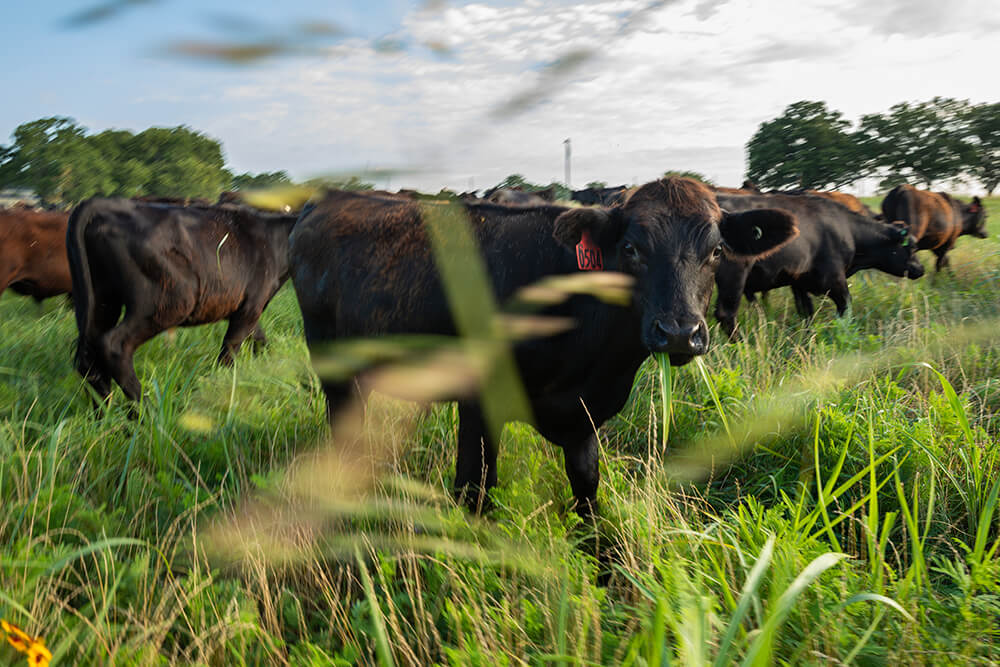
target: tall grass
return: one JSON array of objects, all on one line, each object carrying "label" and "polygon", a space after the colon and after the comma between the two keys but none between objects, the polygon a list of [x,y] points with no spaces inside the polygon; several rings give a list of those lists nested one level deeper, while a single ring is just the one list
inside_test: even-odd
[{"label": "tall grass", "polygon": [[[639,371],[630,404],[602,429],[601,518],[596,527],[579,525],[558,452],[524,424],[508,424],[502,439],[494,510],[482,521],[469,516],[450,501],[457,421],[451,404],[425,409],[376,395],[366,410],[378,448],[348,459],[326,448],[323,399],[309,364],[293,292],[283,288],[263,317],[271,345],[257,356],[243,353],[232,370],[214,366],[224,324],[183,331],[148,342],[137,354],[137,369],[149,398],[132,421],[119,393],[102,419],[93,414],[82,382],[72,369],[73,314],[57,300],[41,306],[9,294],[0,299],[0,493],[0,615],[47,640],[58,664],[688,664],[993,664],[1000,660],[1000,420],[1000,298],[1000,242],[960,239],[951,273],[910,283],[871,274],[852,278],[853,314],[839,320],[825,301],[810,322],[799,319],[787,294],[773,293],[765,306],[743,309],[742,341],[726,344],[716,327],[705,362],[674,370],[663,381],[652,359]],[[19,660],[10,648],[0,648],[0,663]]]}]

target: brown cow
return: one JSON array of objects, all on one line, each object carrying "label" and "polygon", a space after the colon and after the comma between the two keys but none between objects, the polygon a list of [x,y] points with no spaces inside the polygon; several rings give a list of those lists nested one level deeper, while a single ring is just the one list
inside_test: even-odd
[{"label": "brown cow", "polygon": [[743,183],[739,188],[735,188],[723,186],[717,186],[713,185],[709,186],[712,191],[718,194],[729,195],[745,195],[760,194],[761,192],[757,185],[748,179],[745,179]]},{"label": "brown cow", "polygon": [[882,211],[886,220],[903,220],[918,241],[918,249],[929,249],[937,256],[936,271],[948,265],[947,254],[959,236],[968,234],[982,239],[989,237],[985,227],[986,217],[985,210],[979,197],[974,197],[970,204],[965,204],[944,193],[936,193],[917,189],[907,184],[894,187],[882,201]]},{"label": "brown cow", "polygon": [[804,193],[829,199],[838,203],[855,213],[874,219],[877,215],[855,196],[850,194],[838,191],[829,191],[807,190]]},{"label": "brown cow", "polygon": [[23,208],[9,209],[0,209],[0,295],[8,286],[16,293],[32,297],[39,302],[46,298],[72,292],[72,284],[65,246],[68,212],[34,210]]}]

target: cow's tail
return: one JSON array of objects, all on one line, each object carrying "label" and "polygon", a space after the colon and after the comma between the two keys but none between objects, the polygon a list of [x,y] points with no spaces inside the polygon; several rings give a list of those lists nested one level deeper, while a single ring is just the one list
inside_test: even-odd
[{"label": "cow's tail", "polygon": [[78,205],[72,212],[68,222],[66,241],[67,254],[73,286],[73,302],[79,335],[77,342],[75,366],[85,376],[94,364],[92,343],[97,335],[94,316],[96,301],[86,245],[85,233],[88,226],[95,216],[96,208],[93,200],[87,200]]}]

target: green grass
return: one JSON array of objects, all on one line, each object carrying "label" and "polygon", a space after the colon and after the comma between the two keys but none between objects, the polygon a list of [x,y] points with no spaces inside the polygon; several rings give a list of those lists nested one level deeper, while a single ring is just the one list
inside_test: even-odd
[{"label": "green grass", "polygon": [[[1000,240],[960,239],[951,273],[910,283],[871,273],[853,277],[851,316],[839,320],[825,299],[810,323],[796,316],[790,295],[774,292],[765,307],[743,308],[743,341],[725,345],[716,326],[705,363],[672,370],[669,407],[661,403],[661,378],[652,358],[641,370],[629,405],[600,431],[603,451],[600,523],[595,532],[576,519],[559,452],[522,423],[507,426],[501,448],[495,510],[483,522],[470,517],[447,498],[454,466],[456,425],[453,405],[429,409],[375,396],[368,409],[370,450],[328,448],[322,395],[310,369],[294,294],[286,285],[262,318],[272,343],[257,357],[245,350],[232,370],[214,366],[224,325],[178,331],[141,347],[136,366],[147,396],[138,420],[130,420],[119,393],[103,419],[96,418],[71,363],[75,331],[71,311],[56,299],[42,306],[8,293],[0,301],[0,499],[0,616],[44,637],[60,664],[561,664],[995,664],[1000,658],[1000,356]],[[992,200],[991,229],[997,230],[1000,202]],[[0,664],[21,660],[4,645]],[[669,414],[669,443],[660,441]]]}]

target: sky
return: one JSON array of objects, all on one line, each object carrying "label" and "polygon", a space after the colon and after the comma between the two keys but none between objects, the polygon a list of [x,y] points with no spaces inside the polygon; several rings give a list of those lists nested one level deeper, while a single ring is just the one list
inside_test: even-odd
[{"label": "sky", "polygon": [[[4,37],[0,42],[4,94],[0,109],[0,144],[21,123],[48,116],[69,116],[91,131],[186,125],[222,141],[230,169],[238,173],[285,170],[298,180],[326,174],[354,173],[383,187],[464,190],[492,186],[513,172],[539,183],[564,180],[564,139],[572,140],[571,185],[578,188],[588,182],[643,183],[669,170],[695,170],[724,185],[738,185],[745,176],[745,145],[759,126],[798,100],[822,100],[854,122],[863,114],[886,112],[893,104],[945,95],[978,103],[999,101],[996,66],[1000,59],[1000,14],[993,0],[604,0],[581,2],[526,0],[445,1],[365,0],[43,0],[8,4],[2,10]],[[241,43],[277,45],[277,56],[241,63],[193,58],[179,52],[192,43],[222,45]]]}]

